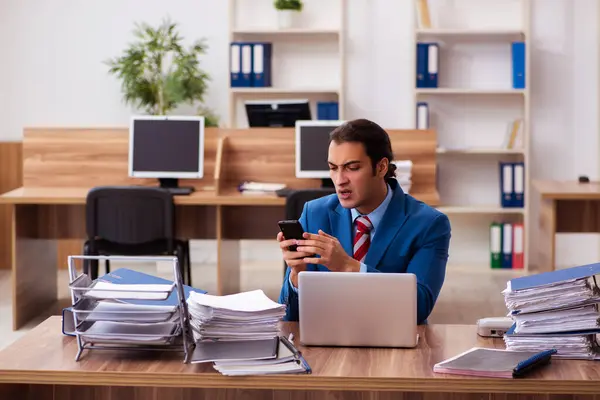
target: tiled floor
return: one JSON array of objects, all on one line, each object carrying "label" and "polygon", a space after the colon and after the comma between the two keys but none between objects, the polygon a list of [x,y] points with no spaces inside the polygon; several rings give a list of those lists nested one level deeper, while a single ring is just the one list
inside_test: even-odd
[{"label": "tiled floor", "polygon": [[[501,291],[505,288],[507,280],[516,275],[513,271],[491,271],[484,266],[479,269],[473,268],[453,268],[448,270],[445,283],[435,308],[429,320],[430,323],[467,324],[474,324],[478,318],[492,316],[504,316],[506,311]],[[271,261],[262,262],[247,262],[242,265],[241,278],[242,285],[241,290],[263,289],[270,298],[277,300],[283,277],[282,263]],[[30,323],[27,327],[16,332],[12,331],[12,318],[11,303],[12,299],[11,274],[10,270],[0,270],[0,349],[11,343],[28,330],[43,320],[45,316]],[[212,264],[194,264],[193,269],[193,285],[216,294],[216,266]],[[150,266],[142,267],[138,265],[134,268],[150,273],[169,278],[170,270],[169,266]],[[68,276],[64,269],[58,275],[59,298],[68,299],[69,295],[67,286]],[[112,269],[119,268],[115,264]]]}]

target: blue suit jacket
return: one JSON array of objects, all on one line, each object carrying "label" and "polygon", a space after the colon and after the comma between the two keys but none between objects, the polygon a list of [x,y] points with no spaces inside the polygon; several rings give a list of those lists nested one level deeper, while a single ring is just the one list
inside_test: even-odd
[{"label": "blue suit jacket", "polygon": [[[415,273],[417,280],[417,324],[425,323],[432,310],[437,299],[444,281],[451,230],[449,221],[446,215],[403,192],[395,179],[391,179],[389,183],[394,193],[365,259],[368,273]],[[299,221],[306,232],[317,233],[319,229],[337,238],[348,255],[352,255],[352,225],[350,209],[342,208],[335,193],[306,203]],[[290,268],[287,268],[280,295],[279,302],[288,306],[284,320],[297,321],[299,317],[297,293],[290,287],[289,278]],[[306,268],[311,271],[329,271],[325,266],[310,264]]]}]

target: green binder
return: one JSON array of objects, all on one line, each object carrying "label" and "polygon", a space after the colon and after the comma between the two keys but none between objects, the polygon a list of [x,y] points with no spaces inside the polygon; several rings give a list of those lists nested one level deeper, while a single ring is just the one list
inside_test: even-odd
[{"label": "green binder", "polygon": [[502,224],[493,221],[490,225],[490,268],[501,268],[502,266],[501,257],[502,259]]}]

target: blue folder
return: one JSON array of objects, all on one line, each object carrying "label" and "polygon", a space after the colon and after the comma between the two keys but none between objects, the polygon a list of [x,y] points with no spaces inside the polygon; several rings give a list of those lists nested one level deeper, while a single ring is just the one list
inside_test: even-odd
[{"label": "blue folder", "polygon": [[432,88],[438,88],[438,81],[439,59],[439,47],[438,43],[428,43],[427,52],[427,60],[426,83],[427,87]]},{"label": "blue folder", "polygon": [[515,291],[543,286],[562,282],[570,280],[588,278],[595,275],[600,274],[600,263],[594,263],[585,265],[552,271],[540,273],[532,275],[515,278],[510,281],[511,290]]},{"label": "blue folder", "polygon": [[241,42],[232,42],[230,45],[230,87],[243,87],[244,85],[241,74],[241,55],[242,57],[241,48]]},{"label": "blue folder", "polygon": [[518,89],[524,89],[526,86],[526,78],[525,74],[526,66],[526,51],[524,42],[513,42],[511,47],[512,57],[512,72],[513,88]]},{"label": "blue folder", "polygon": [[516,328],[516,322],[506,331],[505,335],[510,336],[518,337],[519,336],[541,336],[539,337],[548,336],[583,336],[600,334],[600,329],[581,330],[575,331],[552,332],[542,333],[523,333],[519,334],[514,332]]},{"label": "blue folder", "polygon": [[416,88],[424,88],[428,87],[427,80],[427,60],[429,43],[417,43],[416,66]]},{"label": "blue folder", "polygon": [[272,44],[265,42],[258,42],[256,43],[252,43],[252,78],[253,86],[258,87],[272,87]]},{"label": "blue folder", "polygon": [[514,163],[508,162],[499,162],[500,188],[500,194],[501,198],[500,201],[501,207],[505,208],[512,207],[516,207],[516,204],[514,192]]},{"label": "blue folder", "polygon": [[253,45],[250,43],[241,43],[240,45],[241,49],[240,62],[241,79],[240,79],[242,87],[250,87],[254,86],[253,63]]},{"label": "blue folder", "polygon": [[[171,284],[173,281],[125,268],[121,268],[116,270],[98,278],[98,280],[117,284]],[[123,301],[131,304],[150,305],[160,305],[167,306],[172,305],[174,306],[179,304],[177,294],[178,293],[174,290],[166,300],[157,301],[155,300],[125,300]],[[206,291],[190,287],[191,286],[183,285],[185,301],[189,296],[191,291],[204,294]]]},{"label": "blue folder", "polygon": [[317,104],[317,120],[338,120],[339,117],[338,102],[333,101],[329,102],[325,101],[318,101]]}]

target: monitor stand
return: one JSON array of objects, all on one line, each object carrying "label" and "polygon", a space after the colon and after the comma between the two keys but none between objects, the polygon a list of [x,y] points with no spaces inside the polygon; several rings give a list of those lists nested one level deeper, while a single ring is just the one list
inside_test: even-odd
[{"label": "monitor stand", "polygon": [[333,182],[331,178],[322,178],[321,188],[326,189],[335,189],[334,183]]},{"label": "monitor stand", "polygon": [[159,178],[160,186],[161,188],[166,189],[174,195],[189,195],[195,191],[195,188],[191,186],[179,187],[177,178]]}]

